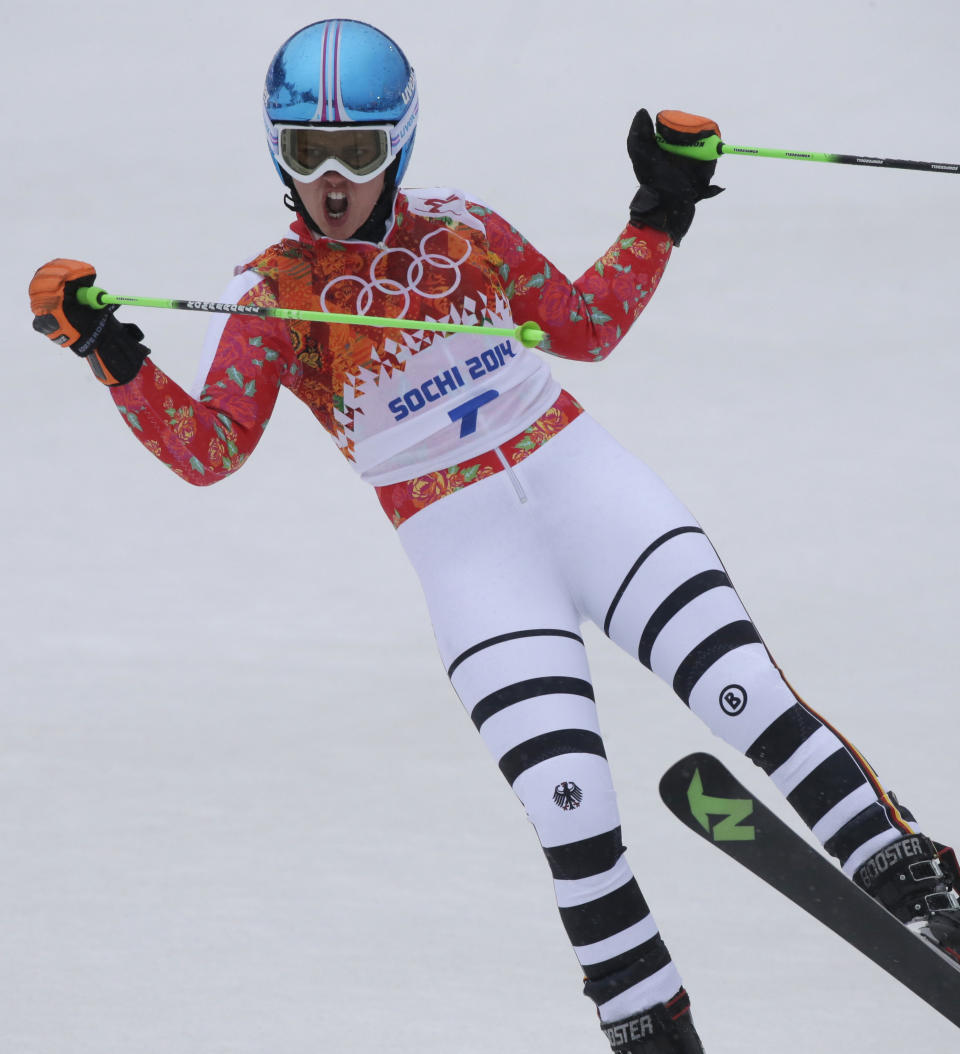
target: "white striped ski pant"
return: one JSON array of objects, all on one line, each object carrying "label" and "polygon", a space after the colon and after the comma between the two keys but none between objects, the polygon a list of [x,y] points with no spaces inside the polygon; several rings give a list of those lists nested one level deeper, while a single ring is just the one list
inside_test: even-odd
[{"label": "white striped ski pant", "polygon": [[426,507],[401,525],[397,534],[421,579],[443,662],[459,697],[535,827],[552,873],[561,917],[603,1022],[617,1021],[673,996],[682,983],[623,852],[617,801],[601,735],[580,625],[589,619],[675,689],[676,694],[713,732],[761,766],[848,874],[877,849],[910,831],[861,755],[797,697],[774,664],[711,545],[694,518],[657,477],[585,414],[512,469],[481,480]]}]

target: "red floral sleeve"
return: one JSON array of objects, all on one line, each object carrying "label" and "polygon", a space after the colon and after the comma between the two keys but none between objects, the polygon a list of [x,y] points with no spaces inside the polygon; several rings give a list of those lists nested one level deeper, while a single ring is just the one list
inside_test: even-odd
[{"label": "red floral sleeve", "polygon": [[151,453],[188,482],[201,486],[215,483],[240,468],[256,445],[272,412],[281,384],[289,383],[291,353],[284,328],[275,320],[235,315],[228,320],[199,400],[193,399],[148,358],[133,382],[110,389],[113,399],[132,432]]},{"label": "red floral sleeve", "polygon": [[613,349],[645,307],[657,287],[673,247],[668,235],[660,231],[628,225],[603,256],[572,283],[498,214],[480,206],[470,205],[470,211],[484,220],[493,263],[498,268],[516,321],[537,321],[549,336],[539,347],[564,358],[588,361],[604,359]]}]

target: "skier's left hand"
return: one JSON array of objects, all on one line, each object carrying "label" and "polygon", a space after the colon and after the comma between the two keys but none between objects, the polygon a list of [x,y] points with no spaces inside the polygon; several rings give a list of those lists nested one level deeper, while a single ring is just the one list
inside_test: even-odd
[{"label": "skier's left hand", "polygon": [[[717,161],[702,161],[673,154],[663,150],[657,143],[653,122],[647,110],[641,108],[634,117],[627,140],[627,149],[640,186],[630,205],[630,221],[637,226],[648,226],[668,233],[678,246],[692,223],[697,202],[720,193],[723,188],[710,184]],[[656,130],[666,141],[678,145],[689,145],[711,134],[721,135],[717,124],[710,119],[679,111],[662,111],[657,115]]]}]

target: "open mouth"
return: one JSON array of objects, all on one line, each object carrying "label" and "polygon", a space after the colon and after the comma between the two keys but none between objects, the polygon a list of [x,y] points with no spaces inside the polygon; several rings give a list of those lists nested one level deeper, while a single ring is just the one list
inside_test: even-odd
[{"label": "open mouth", "polygon": [[329,191],[325,197],[324,202],[325,208],[330,218],[336,220],[343,218],[348,208],[348,199],[346,194],[340,191]]}]

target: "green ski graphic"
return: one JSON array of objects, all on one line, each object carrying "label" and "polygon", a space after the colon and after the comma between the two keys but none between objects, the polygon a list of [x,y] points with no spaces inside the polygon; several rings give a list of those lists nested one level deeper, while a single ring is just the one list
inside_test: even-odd
[{"label": "green ski graphic", "polygon": [[741,826],[741,821],[753,814],[754,806],[752,799],[731,799],[707,796],[704,792],[699,769],[697,769],[686,793],[692,814],[706,832],[711,832],[710,815],[721,815],[726,817],[712,828],[713,841],[751,841],[755,839],[755,827],[748,825]]},{"label": "green ski graphic", "polygon": [[[956,1026],[960,1027],[960,964],[917,935],[851,881],[844,873],[749,791],[715,756],[699,751],[680,760],[665,773],[659,785],[661,799],[684,826],[759,877],[850,944]],[[749,911],[749,900],[737,910]],[[704,794],[705,784],[715,795]]]}]

